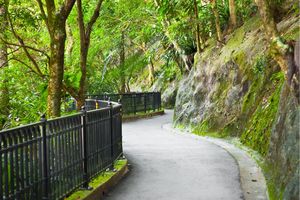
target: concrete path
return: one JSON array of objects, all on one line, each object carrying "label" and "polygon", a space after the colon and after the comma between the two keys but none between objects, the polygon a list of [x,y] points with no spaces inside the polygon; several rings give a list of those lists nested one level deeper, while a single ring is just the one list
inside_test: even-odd
[{"label": "concrete path", "polygon": [[229,153],[222,148],[216,145],[204,140],[186,135],[175,134],[167,130],[162,128],[163,125],[172,122],[172,111],[167,111],[165,115],[144,120],[140,120],[123,124],[123,130],[124,152],[131,165],[129,175],[120,182],[113,191],[111,191],[105,199],[108,200],[236,200],[243,199],[243,195],[240,182],[239,171],[236,161]]}]

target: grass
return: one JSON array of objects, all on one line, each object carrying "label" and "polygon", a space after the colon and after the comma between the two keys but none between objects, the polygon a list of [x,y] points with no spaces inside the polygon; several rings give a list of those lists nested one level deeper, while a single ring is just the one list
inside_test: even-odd
[{"label": "grass", "polygon": [[[116,172],[108,171],[102,173],[93,179],[92,180],[88,185],[94,189],[95,189],[101,185],[109,180]],[[65,198],[65,200],[79,200],[84,198],[88,196],[94,190],[78,190],[69,196],[70,197]],[[118,171],[127,164],[127,160],[117,160],[114,166],[117,171]]]}]

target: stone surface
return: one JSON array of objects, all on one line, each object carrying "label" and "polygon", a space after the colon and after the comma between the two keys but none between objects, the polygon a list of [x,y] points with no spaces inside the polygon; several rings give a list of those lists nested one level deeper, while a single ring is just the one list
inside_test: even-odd
[{"label": "stone surface", "polygon": [[173,108],[174,108],[175,104],[176,98],[178,87],[178,86],[177,82],[173,81],[175,82],[171,82],[168,86],[163,92],[161,97],[162,99],[162,103],[163,107],[168,109]]},{"label": "stone surface", "polygon": [[[274,168],[274,172],[269,174],[269,175],[274,181],[275,188],[279,194],[283,192],[283,199],[299,199],[299,188],[300,174],[299,176],[300,168],[299,162],[300,144],[300,108],[297,104],[295,99],[290,93],[289,89],[285,86],[284,86],[281,94],[281,98],[278,112],[273,128],[271,138],[269,153],[267,159],[270,166]],[[281,174],[284,173],[284,176]]]}]

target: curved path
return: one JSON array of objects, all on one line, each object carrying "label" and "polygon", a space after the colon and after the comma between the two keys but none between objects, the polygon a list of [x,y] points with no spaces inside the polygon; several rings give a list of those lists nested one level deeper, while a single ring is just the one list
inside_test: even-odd
[{"label": "curved path", "polygon": [[239,171],[237,164],[233,157],[226,151],[220,147],[204,140],[186,135],[175,134],[168,130],[162,129],[163,125],[172,121],[172,111],[167,111],[165,115],[149,119],[126,123],[123,124],[124,153],[131,165],[129,175],[120,182],[108,195],[105,199],[110,200],[236,200],[243,199],[243,195],[240,182]]}]

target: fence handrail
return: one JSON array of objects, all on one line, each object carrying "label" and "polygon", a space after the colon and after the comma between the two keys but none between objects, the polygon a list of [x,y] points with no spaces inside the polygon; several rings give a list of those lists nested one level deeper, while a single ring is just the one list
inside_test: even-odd
[{"label": "fence handrail", "polygon": [[92,94],[86,95],[87,98],[91,98],[96,100],[101,99],[109,99],[113,101],[117,101],[121,103],[123,107],[123,112],[125,115],[128,114],[136,114],[139,112],[146,112],[160,110],[161,108],[161,93],[159,92],[130,92],[132,93],[127,93],[121,94],[123,93],[114,94],[110,93],[98,94]]}]

